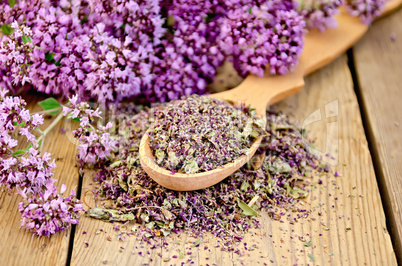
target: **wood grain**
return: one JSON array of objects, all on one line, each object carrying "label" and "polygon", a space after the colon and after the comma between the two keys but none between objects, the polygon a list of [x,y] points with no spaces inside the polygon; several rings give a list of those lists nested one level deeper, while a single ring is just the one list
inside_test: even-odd
[{"label": "wood grain", "polygon": [[[349,16],[346,12],[342,12],[336,17],[338,26],[334,29],[327,29],[324,33],[317,30],[312,30],[305,36],[305,44],[298,64],[296,68],[293,72],[286,75],[271,75],[268,69],[263,77],[259,77],[254,75],[248,75],[242,83],[235,88],[218,93],[212,94],[211,97],[235,102],[240,101],[247,105],[252,105],[265,122],[265,110],[268,105],[271,105],[300,91],[304,85],[304,81],[303,77],[326,65],[331,62],[355,43],[368,30],[368,26],[362,23],[359,18]],[[140,150],[139,150],[141,165],[145,172],[154,180],[161,185],[172,190],[185,191],[202,189],[217,184],[225,178],[230,175],[252,158],[261,143],[262,137],[258,138],[249,149],[247,154],[240,157],[234,161],[214,170],[201,173],[191,174],[173,173],[155,164],[155,159],[149,145],[149,139],[148,134],[144,134],[140,144]],[[399,1],[393,1],[392,4]]]},{"label": "wood grain", "polygon": [[[309,203],[316,209],[311,216],[317,218],[296,227],[295,232],[311,235],[315,246],[309,250],[316,260],[317,265],[330,263],[339,264],[362,265],[366,264],[377,265],[395,265],[396,261],[389,235],[386,229],[385,218],[363,127],[357,101],[353,89],[353,85],[350,73],[346,63],[346,59],[344,55],[336,62],[312,75],[306,79],[306,89],[294,97],[282,102],[280,106],[291,105],[290,112],[294,107],[297,120],[302,121],[319,108],[321,115],[321,120],[311,124],[311,135],[317,138],[319,149],[325,154],[328,150],[335,157],[336,161],[329,161],[343,177],[336,177],[324,178],[325,190],[318,189],[312,192],[313,200]],[[306,264],[310,262],[307,257],[300,264]],[[317,211],[322,212],[322,216],[317,215]],[[325,204],[319,207],[318,203]],[[328,256],[331,252],[334,256]]]},{"label": "wood grain", "polygon": [[[241,265],[258,265],[269,264],[284,265],[297,264],[396,265],[396,260],[390,237],[386,229],[385,217],[358,106],[345,55],[331,64],[306,78],[306,87],[302,92],[283,101],[275,107],[294,114],[295,120],[304,121],[312,137],[317,139],[317,149],[325,153],[329,150],[336,160],[329,160],[343,177],[323,176],[323,186],[316,186],[319,176],[312,180],[314,188],[305,204],[311,211],[309,217],[292,224],[286,220],[282,223],[270,219],[262,213],[262,228],[247,235],[245,241],[249,247],[255,243],[258,247],[252,251],[244,249],[244,243],[237,244],[243,255],[220,251],[218,240],[210,236],[203,238],[199,248],[191,247],[195,239],[184,234],[171,236],[167,246],[151,249],[134,236],[128,237],[123,241],[119,241],[113,227],[117,225],[83,217],[76,231],[71,265],[99,265],[105,263],[109,265],[167,265],[193,262],[197,265]],[[391,89],[395,99],[400,99],[398,72],[402,73],[400,67],[400,47],[398,41],[402,40],[400,12],[391,17],[392,25],[382,26],[371,36],[372,40],[360,43],[356,49],[356,60],[363,96],[372,101],[371,111],[378,110],[368,117],[377,123],[377,128],[371,123],[378,147],[384,154],[384,172],[389,174],[387,186],[396,217],[399,211],[398,198],[400,167],[397,163],[400,151],[396,149],[400,143],[398,139],[388,140],[401,132],[393,130],[393,126],[400,130],[394,121],[402,123],[396,111],[396,105],[379,103],[374,101],[385,95],[385,88]],[[3,238],[0,244],[0,257],[4,265],[66,265],[70,232],[59,234],[50,238],[36,238],[24,230],[19,229],[18,196],[0,192],[0,232]],[[78,185],[78,175],[75,166],[75,148],[65,135],[59,135],[60,126],[45,140],[44,149],[61,158],[57,163],[56,177],[59,187],[63,182],[71,189]],[[385,41],[390,26],[400,38],[394,45]],[[93,185],[89,175],[85,175],[83,191],[89,191]],[[374,86],[370,93],[363,91],[364,84]],[[92,205],[91,193],[85,195],[86,203]],[[387,82],[381,83],[377,79],[389,74]],[[370,58],[380,50],[386,55]],[[317,122],[309,124],[319,113],[321,117]],[[38,99],[31,94],[30,99],[34,104]],[[132,225],[128,224],[126,230],[131,230]],[[382,67],[374,66],[381,61]],[[307,241],[311,241],[311,246],[305,245]],[[393,74],[382,72],[382,68]],[[112,241],[106,240],[109,235]],[[173,254],[179,258],[173,259]],[[391,125],[385,121],[392,121]]]},{"label": "wood grain", "polygon": [[[9,196],[7,192],[3,191],[0,194],[0,234],[3,238],[0,242],[0,257],[2,265],[62,265],[66,264],[67,260],[71,229],[65,232],[57,234],[49,238],[45,237],[38,238],[28,231],[20,228],[20,214],[18,211],[18,204],[23,198],[14,191]],[[78,173],[75,160],[76,148],[68,139],[66,134],[60,134],[60,128],[64,127],[64,123],[60,123],[44,140],[43,145],[43,151],[50,152],[57,165],[54,178],[59,181],[55,184],[59,187],[64,183],[68,187],[66,193],[73,189],[77,190],[78,180]],[[35,104],[43,98],[32,95],[24,95],[25,99],[31,99],[30,109],[34,111],[41,111],[40,107]],[[45,126],[49,124],[52,120],[46,119]]]},{"label": "wood grain", "polygon": [[[177,265],[192,262],[196,265],[241,265],[263,265],[272,262],[277,265],[306,264],[396,265],[396,260],[389,234],[386,229],[385,218],[368,147],[363,128],[357,100],[354,93],[352,80],[345,56],[341,58],[306,79],[306,87],[302,92],[283,101],[276,106],[288,113],[295,113],[294,119],[308,123],[315,114],[321,113],[322,119],[307,126],[310,136],[317,139],[317,149],[323,152],[329,151],[335,156],[335,160],[328,160],[343,177],[334,177],[332,173],[322,177],[323,185],[316,185],[319,177],[315,177],[312,181],[314,188],[305,204],[307,209],[312,209],[309,217],[292,224],[286,219],[282,222],[274,221],[262,213],[262,228],[255,230],[246,236],[245,241],[248,248],[255,244],[255,250],[246,250],[243,242],[237,245],[242,255],[220,250],[218,239],[208,236],[202,239],[200,247],[191,247],[195,239],[183,234],[171,236],[166,247],[150,250],[149,246],[141,244],[135,237],[127,237],[123,243],[115,239],[117,233],[112,231],[113,225],[83,217],[81,224],[76,232],[72,260],[72,265],[98,265],[107,260],[108,265],[122,265],[126,264],[139,265],[146,263],[152,265]],[[90,178],[86,177],[84,181],[86,190],[90,189]],[[95,233],[102,227],[108,233]],[[105,239],[107,234],[114,239],[110,242]],[[91,202],[90,192],[86,201]],[[144,254],[144,250],[149,250],[151,254]],[[139,249],[143,251],[142,255],[137,254]],[[88,242],[90,246],[86,248],[84,242]],[[304,245],[311,240],[311,246]],[[124,250],[120,252],[120,246],[124,246]],[[297,214],[289,213],[293,218]],[[180,252],[184,256],[180,260]],[[179,258],[172,258],[175,254]]]},{"label": "wood grain", "polygon": [[[375,23],[370,31],[353,49],[360,93],[364,108],[373,152],[378,168],[379,179],[382,184],[384,200],[389,208],[388,213],[397,250],[402,255],[401,241],[402,237],[402,164],[402,107],[401,103],[402,95],[402,8],[399,11]],[[392,35],[396,35],[396,41],[392,40]]]},{"label": "wood grain", "polygon": [[[103,264],[112,265],[145,265],[147,264],[160,265],[162,261],[162,249],[160,245],[161,242],[159,238],[154,242],[155,246],[159,245],[160,247],[151,248],[151,245],[144,244],[141,239],[134,236],[128,237],[123,234],[123,238],[119,239],[119,234],[114,228],[117,224],[119,227],[118,231],[123,231],[132,232],[132,227],[137,225],[131,223],[124,225],[121,223],[109,223],[94,219],[84,215],[80,218],[80,223],[77,227],[75,236],[72,256],[71,265],[99,265]],[[92,180],[93,172],[88,171],[84,174],[82,199],[85,203],[85,208],[87,209],[99,206],[95,204],[91,190],[94,188],[94,183]]]},{"label": "wood grain", "polygon": [[[266,219],[266,232],[273,232],[273,237],[271,243],[266,241],[274,251],[272,259],[278,263],[287,265],[296,263],[304,265],[313,263],[308,254],[312,254],[316,264],[379,265],[395,265],[396,261],[389,234],[386,230],[385,218],[369,152],[361,121],[358,105],[353,90],[353,85],[344,55],[331,65],[310,76],[306,80],[306,88],[298,94],[280,103],[277,107],[287,112],[295,112],[295,119],[302,121],[308,121],[309,114],[314,114],[318,109],[321,114],[322,119],[307,126],[311,136],[317,138],[317,147],[324,153],[331,150],[336,160],[330,160],[342,177],[336,177],[323,178],[324,190],[319,186],[313,191],[308,203],[313,211],[308,219],[295,224],[272,222]],[[311,247],[305,247],[303,242],[298,239],[301,235],[312,242]]]}]

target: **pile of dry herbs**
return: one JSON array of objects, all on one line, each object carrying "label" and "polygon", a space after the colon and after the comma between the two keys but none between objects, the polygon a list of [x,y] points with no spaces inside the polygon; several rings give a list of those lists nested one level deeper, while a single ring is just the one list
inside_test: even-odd
[{"label": "pile of dry herbs", "polygon": [[156,110],[154,123],[148,132],[150,139],[150,146],[158,165],[173,172],[186,173],[190,174],[212,170],[231,162],[242,155],[247,153],[255,139],[263,134],[263,121],[255,119],[255,110],[244,106],[235,106],[226,101],[211,98],[207,96],[198,96],[195,95],[171,102]]},{"label": "pile of dry herbs", "polygon": [[161,186],[148,177],[140,166],[138,150],[141,137],[155,120],[155,113],[159,113],[158,106],[150,109],[145,109],[133,116],[125,114],[118,115],[118,125],[115,130],[119,137],[119,152],[112,155],[112,160],[99,168],[94,180],[97,181],[96,192],[97,198],[102,200],[103,205],[86,211],[89,216],[107,221],[125,221],[132,220],[145,226],[141,234],[145,241],[159,235],[168,236],[171,232],[190,231],[196,236],[201,236],[207,232],[211,232],[218,237],[225,239],[228,243],[242,239],[245,233],[251,228],[259,226],[258,216],[260,212],[267,212],[273,219],[280,219],[285,214],[278,211],[278,206],[290,210],[297,211],[297,216],[292,221],[308,215],[307,211],[299,208],[297,202],[308,195],[307,186],[309,179],[309,175],[316,170],[320,170],[320,159],[310,151],[310,142],[305,138],[303,130],[290,121],[287,115],[271,110],[267,110],[267,135],[264,139],[259,152],[265,154],[262,166],[255,170],[250,170],[246,165],[223,181],[211,187],[197,191],[185,192],[172,191]]}]

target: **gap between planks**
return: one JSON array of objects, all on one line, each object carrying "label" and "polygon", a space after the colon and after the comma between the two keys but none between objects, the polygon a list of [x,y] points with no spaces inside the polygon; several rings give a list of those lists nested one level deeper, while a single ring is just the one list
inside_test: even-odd
[{"label": "gap between planks", "polygon": [[377,181],[380,192],[381,199],[385,214],[387,230],[390,232],[391,241],[394,248],[398,263],[401,263],[401,240],[398,236],[398,233],[392,229],[397,227],[397,223],[396,218],[393,212],[391,204],[391,200],[385,179],[384,173],[381,169],[381,162],[379,152],[376,143],[372,127],[369,120],[369,115],[367,111],[367,106],[365,103],[362,95],[363,93],[357,77],[357,71],[355,62],[354,57],[354,52],[353,47],[347,51],[348,63],[349,69],[350,69],[354,85],[356,95],[359,105],[364,130],[367,138],[368,146],[372,160]]},{"label": "gap between planks", "polygon": [[[292,225],[286,222],[281,223],[262,216],[263,229],[257,230],[258,235],[247,235],[245,241],[251,243],[254,239],[260,244],[260,248],[241,257],[236,254],[223,252],[212,247],[209,253],[200,248],[194,260],[198,265],[204,265],[214,259],[221,265],[233,264],[238,265],[240,259],[247,265],[255,265],[273,261],[277,264],[301,263],[306,264],[314,263],[311,259],[310,254],[318,264],[360,264],[395,265],[396,263],[390,239],[386,229],[384,214],[371,159],[362,125],[358,104],[353,91],[353,83],[346,61],[347,57],[343,56],[334,62],[306,79],[306,88],[300,93],[280,103],[276,106],[290,113],[291,110],[297,111],[294,118],[301,121],[318,108],[319,110],[335,99],[339,99],[339,135],[335,132],[329,133],[339,138],[339,164],[337,168],[344,176],[339,178],[324,178],[324,184],[314,191],[306,204],[314,209],[314,213],[308,218]],[[119,242],[106,242],[103,237],[93,235],[97,228],[108,227],[110,231],[113,226],[83,217],[81,225],[77,227],[73,252],[72,265],[99,263],[108,256],[109,264],[115,264],[133,262],[150,262],[134,252],[118,254]],[[311,136],[318,138],[317,145],[325,147],[325,137],[326,127],[333,119],[319,123],[311,124]],[[177,248],[186,251],[193,239],[186,237],[178,244],[171,242],[172,247],[169,251],[161,250],[163,258],[172,256]],[[312,245],[307,247],[297,238],[305,236],[312,240]],[[135,239],[128,240],[125,253],[135,248]],[[84,187],[88,187],[90,181],[87,176],[84,180]],[[208,239],[208,246],[212,246],[217,239]],[[89,249],[83,246],[84,241],[90,241]],[[180,260],[170,260],[167,264],[180,263]],[[153,263],[157,265],[162,264],[162,257]],[[334,189],[332,183],[335,179],[339,188]],[[348,193],[356,194],[356,198],[347,196]],[[320,201],[326,205],[317,205]],[[361,193],[365,197],[357,197]],[[347,165],[340,164],[347,161]],[[316,215],[319,211],[323,215]],[[349,232],[347,226],[352,228]],[[84,229],[88,234],[83,234]],[[329,226],[330,230],[324,228]]]},{"label": "gap between planks", "polygon": [[402,216],[400,211],[402,207],[402,199],[401,195],[402,179],[401,135],[402,113],[401,103],[402,61],[402,8],[387,17],[380,20],[373,24],[371,30],[354,46],[353,56],[358,84],[357,92],[363,108],[362,113],[366,122],[367,136],[371,141],[370,146],[376,170],[377,177],[392,237],[393,243],[399,263],[402,263]]}]

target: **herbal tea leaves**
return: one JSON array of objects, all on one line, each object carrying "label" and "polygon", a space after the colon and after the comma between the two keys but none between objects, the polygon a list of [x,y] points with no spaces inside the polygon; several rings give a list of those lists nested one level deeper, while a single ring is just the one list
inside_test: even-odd
[{"label": "herbal tea leaves", "polygon": [[265,132],[261,126],[263,124],[254,117],[254,110],[243,106],[236,107],[225,101],[211,98],[204,96],[191,96],[184,99],[167,104],[162,108],[156,111],[154,124],[149,132],[150,140],[150,146],[153,151],[156,163],[160,166],[174,172],[193,174],[200,172],[209,171],[217,168],[233,161],[242,155],[247,153],[254,140],[264,134]]},{"label": "herbal tea leaves", "polygon": [[248,216],[253,217],[258,215],[257,211],[256,211],[251,207],[247,205],[244,201],[240,200],[237,201],[239,207],[241,208],[243,212],[241,214],[245,216]]},{"label": "herbal tea leaves", "polygon": [[107,209],[97,208],[93,208],[86,211],[86,214],[93,218],[111,222],[112,221],[119,221],[121,222],[134,220],[134,215],[130,213],[129,214],[125,214],[118,211],[119,210]]},{"label": "herbal tea leaves", "polygon": [[[308,171],[312,173],[320,164],[319,158],[310,151],[308,139],[300,134],[300,129],[283,114],[275,111],[267,111],[266,135],[263,139],[258,152],[265,155],[261,167],[254,170],[249,170],[245,167],[241,168],[223,181],[211,187],[197,191],[183,192],[172,191],[159,185],[150,178],[141,167],[138,157],[140,139],[154,121],[159,108],[165,108],[163,105],[150,109],[145,109],[134,115],[121,113],[117,119],[120,123],[115,127],[119,137],[119,152],[113,154],[113,158],[105,165],[98,165],[94,168],[98,171],[95,179],[98,183],[96,190],[98,198],[107,199],[111,201],[113,208],[123,214],[133,214],[135,222],[148,226],[143,232],[145,239],[175,232],[178,233],[183,231],[192,232],[196,237],[201,237],[207,232],[212,232],[215,236],[232,241],[239,241],[250,228],[259,226],[258,213],[266,212],[271,218],[279,220],[286,212],[278,211],[278,206],[290,211],[294,211],[297,219],[304,217],[308,214],[302,206],[296,203],[307,194],[305,186],[310,178],[303,175]],[[164,155],[175,161],[175,157],[171,154]]]}]

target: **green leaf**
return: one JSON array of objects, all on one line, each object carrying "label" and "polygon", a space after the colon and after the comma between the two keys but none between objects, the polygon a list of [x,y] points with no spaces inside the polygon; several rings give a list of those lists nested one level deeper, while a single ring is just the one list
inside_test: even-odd
[{"label": "green leaf", "polygon": [[277,160],[279,161],[276,161],[269,166],[269,171],[272,173],[288,173],[292,171],[292,170],[291,166],[287,163],[281,160]]},{"label": "green leaf", "polygon": [[4,24],[1,26],[1,30],[3,33],[4,34],[8,36],[13,33],[14,29],[10,27],[12,26],[8,24]]},{"label": "green leaf", "polygon": [[155,223],[156,222],[152,221],[150,222],[145,225],[147,227],[145,228],[153,229],[155,227]]},{"label": "green leaf", "polygon": [[296,187],[294,187],[292,188],[289,184],[285,184],[285,185],[287,196],[293,197],[294,199],[303,198],[307,197],[309,193],[308,192]]},{"label": "green leaf", "polygon": [[197,240],[193,243],[192,247],[198,247],[202,239],[201,238],[197,238]]},{"label": "green leaf", "polygon": [[82,25],[88,22],[88,17],[86,14],[81,20],[80,22],[81,24]]},{"label": "green leaf", "polygon": [[245,203],[244,201],[238,200],[238,202],[237,202],[239,207],[243,210],[242,215],[247,216],[251,216],[251,217],[259,215],[257,214],[259,213]]},{"label": "green leaf", "polygon": [[54,62],[54,65],[59,66],[61,65],[61,61],[62,59],[61,57],[58,61]]},{"label": "green leaf", "polygon": [[14,7],[16,3],[16,0],[8,0],[8,3],[10,7]]},{"label": "green leaf", "polygon": [[155,221],[158,227],[163,229],[165,224],[166,223],[164,223],[160,221]]},{"label": "green leaf", "polygon": [[72,121],[75,121],[80,122],[81,121],[80,118],[72,118]]},{"label": "green leaf", "polygon": [[22,122],[18,124],[19,123],[15,122],[12,124],[15,126],[25,127],[26,125],[26,124],[23,120]]},{"label": "green leaf", "polygon": [[261,181],[256,179],[256,181],[255,179],[253,185],[254,189],[258,189],[261,185]]},{"label": "green leaf", "polygon": [[[32,143],[30,143],[30,144],[27,148],[15,151],[13,154],[15,156],[21,156],[27,152],[32,146]],[[40,147],[42,143],[42,139],[39,143],[39,147]]]},{"label": "green leaf", "polygon": [[54,58],[54,53],[50,53],[48,52],[46,53],[45,54],[45,59],[49,62],[53,62],[54,60],[53,56]]},{"label": "green leaf", "polygon": [[243,182],[240,187],[240,190],[246,192],[248,189],[250,185],[249,184],[247,181],[243,181]]},{"label": "green leaf", "polygon": [[[62,107],[58,101],[52,97],[49,98],[39,102],[38,103],[42,108],[44,110],[50,110],[60,108]],[[51,115],[57,115],[60,111],[61,110],[57,110],[49,113]]]},{"label": "green leaf", "polygon": [[60,57],[61,58],[57,61],[55,61],[54,56],[56,54],[48,52],[46,53],[45,54],[45,58],[47,62],[52,63],[57,66],[60,66],[61,65],[61,61],[63,57],[64,56]]},{"label": "green leaf", "polygon": [[165,237],[171,234],[169,233],[172,231],[165,229],[162,228],[161,230],[163,234]]},{"label": "green leaf", "polygon": [[29,36],[23,36],[21,37],[24,44],[29,43],[27,42],[31,43],[31,40]]},{"label": "green leaf", "polygon": [[190,174],[197,173],[199,171],[199,167],[196,161],[194,160],[188,160],[184,162],[184,167],[183,165],[184,171],[184,172]]},{"label": "green leaf", "polygon": [[23,150],[18,150],[11,154],[14,156],[19,156],[24,154],[27,150],[25,149]]},{"label": "green leaf", "polygon": [[306,128],[302,127],[300,130],[300,132],[302,136],[306,136],[307,131]]},{"label": "green leaf", "polygon": [[32,147],[32,142],[27,148],[20,150],[15,151],[13,154],[15,156],[20,156],[24,154]]},{"label": "green leaf", "polygon": [[120,159],[119,161],[117,161],[113,162],[110,166],[110,168],[113,168],[121,166],[123,163]]},{"label": "green leaf", "polygon": [[309,241],[305,243],[304,246],[309,247],[311,246],[311,241]]},{"label": "green leaf", "polygon": [[94,218],[106,221],[121,221],[119,222],[131,221],[135,218],[133,214],[131,213],[126,214],[122,214],[117,210],[109,209],[97,208],[88,209],[85,213],[91,217]]},{"label": "green leaf", "polygon": [[248,10],[248,13],[251,14],[252,12],[252,8],[251,6]]},{"label": "green leaf", "polygon": [[308,254],[309,258],[314,262],[315,262],[315,260],[312,254]]}]

